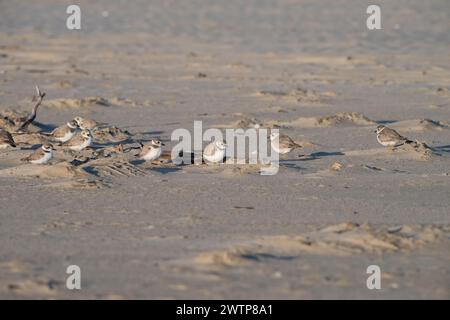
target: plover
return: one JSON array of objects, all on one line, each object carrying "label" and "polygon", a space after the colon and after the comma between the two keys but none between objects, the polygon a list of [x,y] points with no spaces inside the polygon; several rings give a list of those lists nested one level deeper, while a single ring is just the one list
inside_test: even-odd
[{"label": "plover", "polygon": [[161,141],[154,139],[155,140],[151,140],[147,145],[142,145],[142,149],[140,153],[137,155],[142,159],[148,161],[153,161],[157,159],[161,156],[163,143],[161,143]]},{"label": "plover", "polygon": [[272,149],[276,152],[280,154],[286,154],[293,150],[293,149],[297,149],[302,148],[302,146],[293,141],[293,139],[286,135],[281,135],[278,133],[272,133],[269,137],[271,141],[271,143]]},{"label": "plover", "polygon": [[203,157],[206,162],[216,163],[221,162],[222,162],[225,156],[225,154],[227,146],[223,141],[219,140],[214,140],[216,141],[212,142],[206,146],[203,152]]},{"label": "plover", "polygon": [[20,160],[29,162],[33,164],[44,164],[48,163],[48,161],[52,159],[53,155],[53,146],[50,144],[44,144],[40,148],[30,155]]},{"label": "plover", "polygon": [[382,146],[389,147],[393,148],[402,145],[406,143],[412,143],[412,141],[401,135],[396,131],[392,129],[382,125],[380,125],[376,128],[377,140]]},{"label": "plover", "polygon": [[16,147],[16,145],[12,136],[9,132],[1,128],[0,129],[0,149],[4,149],[10,147]]},{"label": "plover", "polygon": [[80,129],[85,130],[93,130],[100,126],[103,126],[107,124],[103,123],[100,123],[94,120],[90,119],[86,119],[79,116],[78,116],[74,118],[74,121],[76,121]]},{"label": "plover", "polygon": [[67,142],[62,145],[72,150],[76,151],[80,151],[90,146],[91,146],[93,141],[91,132],[88,130],[83,130],[80,134],[76,136]]},{"label": "plover", "polygon": [[53,138],[55,140],[61,142],[66,142],[73,138],[75,136],[78,126],[77,121],[73,120],[55,129],[50,133],[47,135]]}]

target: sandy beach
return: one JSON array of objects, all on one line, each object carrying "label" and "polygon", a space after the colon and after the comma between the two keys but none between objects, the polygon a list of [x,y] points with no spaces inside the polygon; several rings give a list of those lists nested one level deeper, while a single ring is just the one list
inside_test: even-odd
[{"label": "sandy beach", "polygon": [[[0,150],[0,298],[9,299],[450,299],[450,2],[443,0],[377,1],[382,9],[382,30],[368,30],[366,25],[368,1],[283,0],[181,1],[78,1],[82,13],[81,30],[66,29],[68,1],[41,0],[32,2],[0,1],[0,127],[14,131],[13,118],[29,113],[36,84],[46,95],[27,133],[12,133],[18,147]],[[159,138],[169,151],[175,144],[170,135],[178,128],[193,130],[194,121],[202,121],[204,128],[275,128],[305,146],[281,159],[278,175],[261,176],[256,165],[177,165],[169,162],[151,163],[136,160],[139,142]],[[19,161],[48,140],[41,134],[69,121],[77,115],[107,124],[94,132],[95,149],[70,152],[58,146],[50,165],[34,165]],[[389,150],[379,144],[374,131],[379,124],[389,126],[416,143]],[[81,290],[66,289],[67,266],[76,264],[81,270]],[[370,264],[381,268],[381,290],[369,290],[366,284]]]}]

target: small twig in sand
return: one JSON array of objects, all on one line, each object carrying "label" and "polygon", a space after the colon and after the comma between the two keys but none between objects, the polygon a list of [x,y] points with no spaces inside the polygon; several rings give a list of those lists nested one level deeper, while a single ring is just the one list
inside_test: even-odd
[{"label": "small twig in sand", "polygon": [[22,125],[19,127],[18,132],[20,132],[24,130],[30,124],[35,120],[37,114],[37,110],[40,105],[41,105],[42,101],[46,94],[45,92],[41,92],[38,86],[36,84],[36,94],[33,98],[33,101],[37,101],[30,114],[23,121]]}]

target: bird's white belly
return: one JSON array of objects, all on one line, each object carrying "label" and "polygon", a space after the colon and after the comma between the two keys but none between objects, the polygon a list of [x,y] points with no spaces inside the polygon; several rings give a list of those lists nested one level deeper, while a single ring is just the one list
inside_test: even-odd
[{"label": "bird's white belly", "polygon": [[75,130],[74,132],[70,132],[66,133],[63,137],[55,138],[55,140],[62,142],[66,142],[73,138],[75,134]]},{"label": "bird's white belly", "polygon": [[377,141],[382,145],[386,147],[391,146],[395,146],[399,143],[396,141],[381,141],[377,135]]},{"label": "bird's white belly", "polygon": [[204,153],[204,159],[208,161],[213,163],[222,162],[224,158],[225,154],[225,150],[217,150],[217,148],[213,155],[205,155]]},{"label": "bird's white belly", "polygon": [[161,148],[154,148],[156,149],[151,149],[148,153],[143,156],[142,158],[147,161],[151,161],[155,160],[160,157],[160,156],[162,152]]},{"label": "bird's white belly", "polygon": [[289,148],[279,148],[279,143],[272,141],[271,144],[273,150],[277,153],[281,154],[285,154],[291,151],[291,149]]},{"label": "bird's white belly", "polygon": [[0,144],[0,149],[5,149],[9,147],[9,144],[3,143],[5,144]]},{"label": "bird's white belly", "polygon": [[74,146],[71,146],[70,149],[76,151],[80,151],[90,146],[91,146],[92,142],[92,138],[88,138],[90,139],[85,140],[82,144]]},{"label": "bird's white belly", "polygon": [[52,152],[48,152],[44,154],[44,156],[39,159],[31,161],[30,162],[30,163],[35,164],[45,164],[52,158],[53,154]]}]

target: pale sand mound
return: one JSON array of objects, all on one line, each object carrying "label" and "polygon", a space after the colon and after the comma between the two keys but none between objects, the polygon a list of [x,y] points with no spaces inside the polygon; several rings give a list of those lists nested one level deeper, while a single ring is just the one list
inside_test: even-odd
[{"label": "pale sand mound", "polygon": [[139,101],[135,101],[127,98],[118,97],[114,97],[110,99],[109,98],[109,102],[114,105],[118,105],[135,106],[141,106],[148,107],[154,105],[154,102],[150,100]]},{"label": "pale sand mound", "polygon": [[284,108],[277,106],[270,106],[272,107],[263,108],[259,110],[263,112],[278,113],[287,113],[291,110],[289,109]]},{"label": "pale sand mound", "polygon": [[55,88],[59,88],[57,89],[64,88],[73,88],[77,86],[74,82],[67,80],[59,80],[61,81],[57,81],[48,86],[48,87]]},{"label": "pale sand mound", "polygon": [[153,102],[149,101],[139,102],[133,100],[120,97],[112,97],[111,99],[107,99],[102,97],[86,97],[81,99],[67,98],[48,100],[42,104],[51,108],[79,108],[88,107],[96,105],[109,107],[112,106],[118,106],[122,105],[131,106],[151,106]]},{"label": "pale sand mound", "polygon": [[13,137],[17,145],[18,144],[33,145],[46,143],[50,141],[48,137],[38,133],[28,133],[24,134],[13,134]]},{"label": "pale sand mound", "polygon": [[[132,164],[127,161],[116,158],[102,158],[91,160],[88,158],[76,165],[72,164],[76,161],[69,162],[64,161],[53,164],[43,165],[25,164],[0,170],[0,176],[32,177],[44,179],[58,179],[62,180],[46,185],[52,187],[78,189],[94,189],[111,186],[111,181],[102,179],[104,178],[142,176],[149,175],[150,173]],[[73,156],[69,158],[73,160]]]},{"label": "pale sand mound", "polygon": [[0,128],[2,128],[10,132],[15,130],[15,123],[11,120],[5,115],[4,114],[0,114]]},{"label": "pale sand mound", "polygon": [[446,122],[437,121],[429,119],[416,119],[414,120],[410,120],[400,121],[393,124],[391,126],[393,129],[408,132],[419,131],[436,130],[441,131],[449,128],[449,124]]},{"label": "pale sand mound", "polygon": [[376,125],[376,122],[371,120],[362,114],[357,112],[341,112],[334,115],[322,117],[302,117],[292,121],[284,122],[278,122],[277,124],[282,127],[294,127],[305,128],[324,127],[328,127],[342,125],[348,125],[369,126]]},{"label": "pale sand mound", "polygon": [[53,280],[44,280],[40,279],[34,280],[26,279],[28,280],[22,280],[9,283],[6,287],[11,294],[16,294],[22,296],[33,298],[37,296],[44,296],[50,298],[56,295],[57,293],[55,286],[61,285],[61,282]]},{"label": "pale sand mound", "polygon": [[104,178],[111,177],[116,177],[145,176],[150,174],[148,172],[126,161],[117,159],[112,159],[107,158],[103,159],[99,159],[90,161],[86,164],[80,166],[83,170],[95,176]]},{"label": "pale sand mound", "polygon": [[115,142],[122,141],[130,139],[132,135],[127,131],[114,126],[109,127],[101,128],[94,130],[93,134],[94,138],[94,141],[100,143],[111,142]]},{"label": "pale sand mound", "polygon": [[9,261],[0,261],[0,269],[6,270],[7,272],[12,273],[24,273],[29,272],[29,266],[23,262],[19,260],[11,260]]},{"label": "pale sand mound", "polygon": [[26,164],[11,168],[7,168],[0,171],[0,176],[9,176],[30,177],[34,177],[54,179],[59,178],[82,178],[88,176],[88,174],[82,172],[75,167],[70,164],[66,162],[61,162],[59,163],[46,165],[42,165]]},{"label": "pale sand mound", "polygon": [[282,91],[270,90],[263,90],[258,92],[257,96],[264,98],[274,99],[279,100],[284,100],[288,102],[294,102],[309,103],[316,104],[320,102],[322,97],[335,97],[337,94],[333,92],[328,92],[320,93],[316,91],[302,88],[297,88],[286,92]]},{"label": "pale sand mound", "polygon": [[323,127],[328,127],[342,125],[348,125],[369,126],[378,125],[375,121],[371,120],[362,114],[357,112],[341,112],[334,115],[319,117],[301,117],[292,121],[284,121],[273,120],[264,122],[252,117],[246,117],[244,116],[237,120],[227,124],[222,124],[216,125],[213,127],[220,128],[269,128],[292,127],[306,128]]},{"label": "pale sand mound", "polygon": [[350,223],[343,223],[312,232],[294,236],[285,235],[264,237],[255,241],[238,245],[222,250],[210,251],[201,253],[189,262],[200,267],[218,268],[251,264],[269,258],[274,259],[295,258],[305,254],[320,255],[330,255],[345,256],[364,253],[377,254],[390,251],[412,250],[437,241],[444,236],[444,232],[439,227],[431,226],[401,226],[393,228],[371,226],[367,225],[360,226]]},{"label": "pale sand mound", "polygon": [[232,122],[228,124],[219,124],[214,126],[214,127],[219,129],[232,128],[240,128],[244,129],[251,128],[256,128],[263,127],[262,121],[260,121],[256,118],[242,117],[242,118]]},{"label": "pale sand mound", "polygon": [[[29,114],[28,112],[20,112],[9,110],[5,110],[0,112],[0,127],[12,133],[16,132],[23,123],[26,118]],[[42,130],[39,127],[32,123],[28,125],[27,130],[29,132],[38,132]]]},{"label": "pale sand mound", "polygon": [[393,150],[384,147],[371,149],[361,150],[356,150],[346,151],[343,153],[347,156],[365,157],[366,156],[387,156],[385,157],[393,156],[400,157],[405,159],[420,160],[431,160],[435,156],[440,156],[440,154],[436,152],[426,144],[421,142],[415,141],[416,142],[407,143],[398,147]]},{"label": "pale sand mound", "polygon": [[405,144],[399,147],[399,149],[404,150],[408,152],[415,152],[420,155],[421,159],[428,160],[435,156],[440,155],[436,153],[425,143],[416,141],[414,142]]},{"label": "pale sand mound", "polygon": [[80,99],[71,99],[67,98],[48,100],[42,103],[44,106],[52,108],[78,108],[87,107],[95,105],[106,106],[110,106],[113,104],[106,99],[101,97],[87,97]]},{"label": "pale sand mound", "polygon": [[450,89],[446,88],[437,88],[435,92],[435,94],[436,94],[443,97],[450,97]]},{"label": "pale sand mound", "polygon": [[234,266],[248,264],[250,263],[250,260],[246,258],[252,254],[250,250],[243,248],[230,248],[232,249],[221,251],[216,251],[200,253],[197,257],[194,258],[194,263],[200,265],[218,266],[222,267],[229,266]]}]

